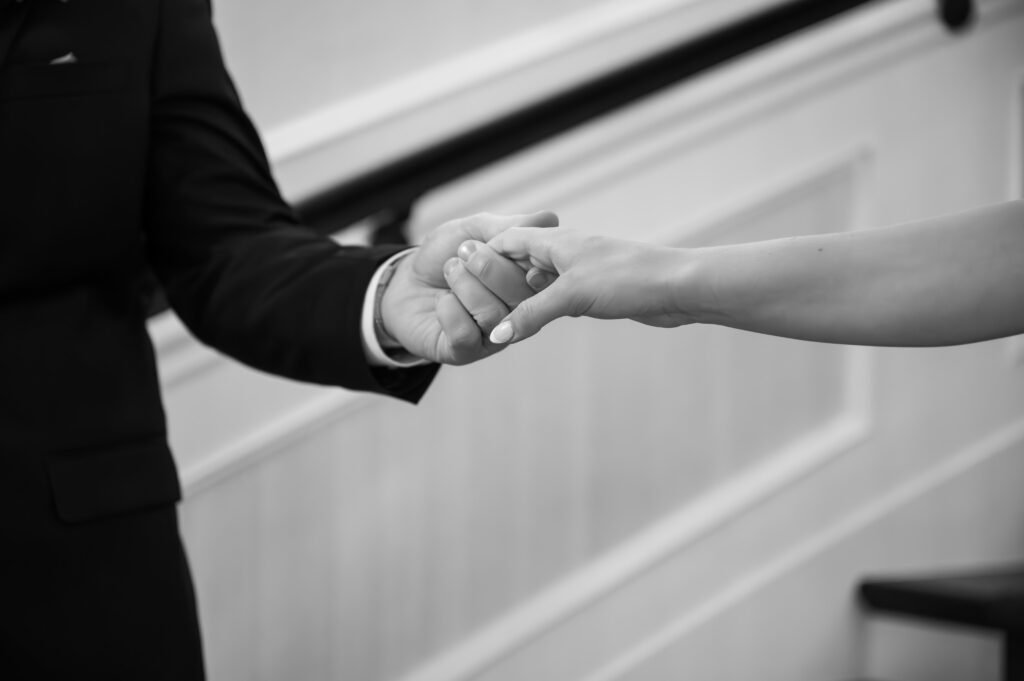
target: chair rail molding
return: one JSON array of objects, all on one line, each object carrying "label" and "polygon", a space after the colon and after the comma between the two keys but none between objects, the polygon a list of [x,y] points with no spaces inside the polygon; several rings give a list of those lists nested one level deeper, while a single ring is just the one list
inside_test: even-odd
[{"label": "chair rail molding", "polygon": [[324,395],[314,398],[249,432],[232,442],[213,450],[198,460],[181,467],[179,475],[184,497],[188,499],[258,464],[267,458],[286,451],[290,445],[300,441],[335,420],[349,416],[365,403],[357,394],[343,391],[333,391]]},{"label": "chair rail molding", "polygon": [[[338,101],[265,131],[267,149],[287,197],[298,201],[338,181],[355,176],[382,163],[594,76],[606,70],[715,29],[757,11],[784,4],[781,0],[615,0],[493,45],[429,67],[367,93]],[[827,25],[798,38],[797,62],[802,65],[815,64],[865,44],[885,40],[893,29],[925,28],[928,39],[937,42],[950,39],[938,18],[934,3],[911,0],[896,0],[856,10],[841,20],[842,29]],[[979,23],[996,18],[1000,12],[1021,5],[1015,0],[979,0],[977,12]],[[734,93],[742,92],[746,84],[729,82],[718,85]],[[877,52],[876,59],[893,55]],[[817,53],[804,58],[805,50]]]},{"label": "chair rail molding", "polygon": [[316,190],[402,154],[546,96],[629,61],[647,56],[662,48],[691,39],[757,11],[784,4],[784,0],[612,0],[497,43],[430,66],[355,97],[346,98],[269,129],[264,138],[288,196],[296,201]]},{"label": "chair rail molding", "polygon": [[[890,65],[953,40],[937,20],[934,4],[912,0],[894,0],[853,11],[837,20],[776,43],[758,53],[756,59],[740,59],[711,74],[687,82],[634,105],[611,125],[600,122],[582,127],[545,146],[541,152],[526,151],[501,163],[499,169],[476,173],[428,195],[417,206],[413,219],[417,225],[429,225],[501,203],[511,191],[523,206],[555,206],[559,198],[594,190],[660,156],[676,154],[765,114],[789,106],[882,65]],[[980,0],[974,32],[995,25],[1009,15],[1024,11],[1024,4],[1018,0]],[[432,129],[428,120],[420,128]]]}]

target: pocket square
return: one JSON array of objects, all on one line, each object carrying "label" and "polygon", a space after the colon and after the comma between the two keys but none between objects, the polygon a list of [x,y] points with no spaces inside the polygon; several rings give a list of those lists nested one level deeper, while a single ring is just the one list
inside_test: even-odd
[{"label": "pocket square", "polygon": [[72,64],[77,63],[78,59],[72,51],[68,53],[54,59],[49,62],[50,65],[59,65]]}]

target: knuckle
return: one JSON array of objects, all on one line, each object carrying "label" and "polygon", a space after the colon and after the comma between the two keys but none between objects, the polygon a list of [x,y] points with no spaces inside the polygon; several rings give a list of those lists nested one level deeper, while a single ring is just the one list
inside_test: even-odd
[{"label": "knuckle", "polygon": [[583,316],[588,308],[585,302],[579,299],[574,299],[569,302],[567,310],[569,316],[576,318]]},{"label": "knuckle", "polygon": [[439,235],[450,235],[458,232],[462,230],[464,226],[470,218],[461,217],[452,219],[442,224],[437,229],[430,233],[430,236]]},{"label": "knuckle", "polygon": [[515,306],[516,317],[520,319],[530,317],[535,314],[535,309],[536,305],[533,298],[529,298],[524,300]]}]

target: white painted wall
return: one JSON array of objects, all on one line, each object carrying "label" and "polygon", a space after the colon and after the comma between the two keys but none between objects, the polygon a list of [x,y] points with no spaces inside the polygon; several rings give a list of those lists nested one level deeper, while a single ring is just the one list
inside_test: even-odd
[{"label": "white painted wall", "polygon": [[[197,581],[212,679],[464,680],[833,679],[863,675],[917,679],[995,679],[993,640],[956,634],[934,636],[862,614],[851,599],[855,583],[865,573],[1024,560],[1024,373],[1019,339],[937,350],[876,350],[800,343],[711,328],[665,330],[586,320],[560,321],[537,338],[478,366],[444,370],[419,407],[281,381],[251,372],[198,348],[169,317],[154,323],[172,432],[187,496],[181,515]],[[1021,195],[1024,158],[1024,2],[984,0],[980,24],[968,35],[952,38],[935,23],[931,1],[893,0],[808,33],[437,192],[418,205],[414,232],[468,212],[557,208],[565,225],[665,243],[710,243],[889,224]],[[483,18],[479,44],[423,60],[381,65],[382,89],[338,90],[285,111],[254,103],[281,178],[292,197],[373,163],[375,159],[444,133],[446,126],[589,73],[596,54],[633,55],[672,35],[689,36],[757,2],[551,3],[502,34],[509,41],[554,25],[567,36],[509,60]],[[217,11],[231,54],[246,55],[241,7],[222,0]],[[236,69],[244,93],[259,72],[258,60]],[[359,115],[339,125],[336,115],[349,104]],[[388,79],[422,87],[387,89]]]},{"label": "white painted wall", "polygon": [[432,0],[423,3],[406,0],[304,0],[299,4],[254,0],[214,0],[215,18],[229,63],[256,119],[264,126],[276,125],[338,100],[351,98],[439,63],[464,58],[467,53],[493,48],[493,44],[543,29],[551,22],[566,18],[594,4],[588,0],[556,0],[508,2],[500,0]]}]

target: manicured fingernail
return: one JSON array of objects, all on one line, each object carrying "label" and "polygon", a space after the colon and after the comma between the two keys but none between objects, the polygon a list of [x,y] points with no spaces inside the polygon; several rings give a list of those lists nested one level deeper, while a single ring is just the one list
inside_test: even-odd
[{"label": "manicured fingernail", "polygon": [[493,329],[490,335],[490,342],[497,344],[504,344],[510,341],[513,336],[513,328],[510,321],[504,321]]},{"label": "manicured fingernail", "polygon": [[461,264],[459,259],[454,257],[447,260],[444,265],[443,270],[444,276],[448,279],[453,278],[455,271]]},{"label": "manicured fingernail", "polygon": [[458,255],[462,260],[467,261],[477,249],[477,242],[470,240],[462,243],[458,249]]}]

